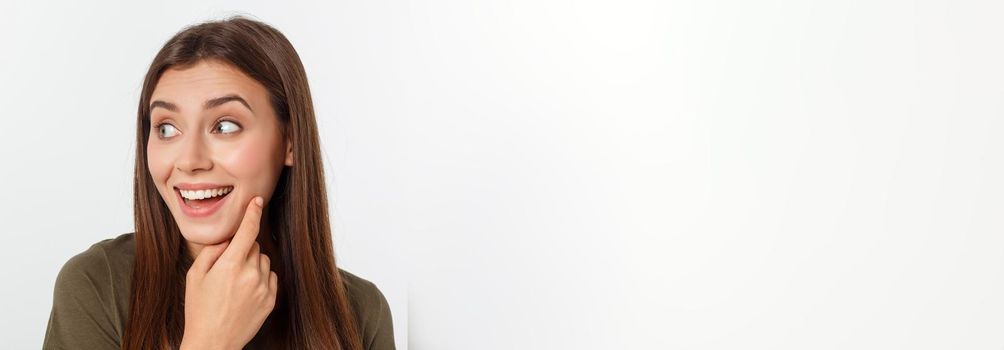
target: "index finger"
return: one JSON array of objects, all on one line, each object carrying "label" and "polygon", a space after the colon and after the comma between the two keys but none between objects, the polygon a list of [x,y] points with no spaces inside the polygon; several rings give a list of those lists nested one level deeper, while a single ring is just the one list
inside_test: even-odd
[{"label": "index finger", "polygon": [[256,241],[259,231],[262,212],[262,207],[259,203],[263,201],[260,196],[256,196],[249,204],[247,208],[241,223],[221,259],[230,259],[243,261],[246,257],[251,248]]}]

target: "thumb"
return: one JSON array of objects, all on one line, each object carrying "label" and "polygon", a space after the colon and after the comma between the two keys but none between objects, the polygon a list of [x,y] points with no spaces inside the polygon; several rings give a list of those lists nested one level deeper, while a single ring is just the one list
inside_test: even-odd
[{"label": "thumb", "polygon": [[227,240],[218,244],[206,246],[202,248],[199,254],[194,261],[190,269],[198,272],[201,274],[206,274],[212,267],[225,250],[229,244],[230,240]]}]

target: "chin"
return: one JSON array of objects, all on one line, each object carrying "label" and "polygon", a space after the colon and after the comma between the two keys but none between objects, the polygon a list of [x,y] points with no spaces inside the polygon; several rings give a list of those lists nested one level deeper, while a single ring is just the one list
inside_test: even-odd
[{"label": "chin", "polygon": [[232,237],[226,233],[227,231],[215,225],[206,227],[190,227],[193,225],[179,225],[179,228],[184,239],[189,242],[202,245],[214,245],[226,241]]}]

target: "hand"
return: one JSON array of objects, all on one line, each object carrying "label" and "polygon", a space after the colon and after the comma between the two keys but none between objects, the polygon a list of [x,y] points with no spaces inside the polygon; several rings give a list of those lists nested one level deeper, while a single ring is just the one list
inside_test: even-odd
[{"label": "hand", "polygon": [[255,197],[248,206],[240,225],[232,239],[218,244],[204,247],[196,258],[187,274],[185,296],[185,329],[182,343],[188,347],[194,344],[200,348],[229,349],[240,349],[253,338],[275,306],[277,287],[277,275],[271,271],[269,257],[260,253],[260,247],[256,240],[259,230],[262,212],[261,197]]}]

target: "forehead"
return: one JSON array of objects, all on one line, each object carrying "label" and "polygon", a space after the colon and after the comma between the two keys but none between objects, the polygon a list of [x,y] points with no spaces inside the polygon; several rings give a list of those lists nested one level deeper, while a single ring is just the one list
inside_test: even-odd
[{"label": "forehead", "polygon": [[252,104],[260,103],[268,95],[264,86],[232,65],[227,63],[215,60],[202,60],[194,64],[182,67],[171,67],[162,74],[151,96],[151,100],[166,100],[179,105],[201,105],[205,100],[231,93],[240,95],[250,100],[255,100]]}]

